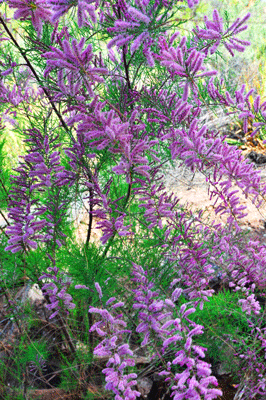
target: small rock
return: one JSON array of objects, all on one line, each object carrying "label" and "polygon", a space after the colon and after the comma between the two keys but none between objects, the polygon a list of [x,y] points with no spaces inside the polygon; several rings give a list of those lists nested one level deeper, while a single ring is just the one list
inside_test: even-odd
[{"label": "small rock", "polygon": [[147,397],[151,390],[153,383],[154,382],[150,379],[146,377],[145,377],[137,380],[137,389],[141,394],[142,397]]},{"label": "small rock", "polygon": [[44,297],[42,292],[38,284],[34,284],[31,288],[28,293],[28,299],[33,303],[38,300],[44,300]]},{"label": "small rock", "polygon": [[256,151],[251,151],[248,155],[248,157],[249,159],[257,164],[265,164],[266,162],[266,155],[258,153],[254,152]]}]

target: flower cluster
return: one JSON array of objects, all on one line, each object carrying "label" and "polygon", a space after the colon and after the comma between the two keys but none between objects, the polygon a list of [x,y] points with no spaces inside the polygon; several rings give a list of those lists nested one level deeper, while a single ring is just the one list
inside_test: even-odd
[{"label": "flower cluster", "polygon": [[[239,52],[244,52],[246,46],[250,45],[250,42],[234,37],[239,33],[247,29],[247,25],[244,25],[250,16],[250,12],[244,17],[242,19],[238,18],[236,20],[228,29],[224,29],[223,24],[223,19],[219,15],[218,11],[214,9],[213,14],[213,21],[209,20],[205,15],[204,19],[205,25],[205,29],[201,29],[198,27],[192,31],[195,33],[195,40],[199,42],[199,46],[204,49],[204,52],[207,56],[208,52],[211,54],[215,53],[221,42],[233,57],[234,55],[233,49]],[[202,39],[205,42],[208,44],[202,44]]]},{"label": "flower cluster", "polygon": [[145,56],[150,67],[154,67],[154,60],[153,55],[151,50],[151,46],[154,42],[149,32],[148,27],[151,21],[150,17],[147,15],[149,14],[148,9],[144,10],[140,10],[128,5],[125,2],[122,10],[125,20],[121,19],[117,19],[114,24],[114,26],[109,28],[109,32],[115,33],[115,35],[109,42],[107,46],[109,50],[114,46],[119,49],[128,44],[131,43],[130,50],[132,54],[138,50],[143,45],[143,53]]},{"label": "flower cluster", "polygon": [[[169,330],[169,338],[164,341],[163,349],[164,351],[171,345],[184,341],[184,348],[175,353],[173,361],[168,363],[167,370],[160,374],[168,376],[166,380],[171,382],[173,385],[171,389],[174,400],[182,400],[187,398],[212,400],[222,395],[222,390],[208,387],[211,385],[217,386],[218,384],[217,379],[211,375],[211,365],[201,359],[205,357],[206,349],[197,345],[193,345],[192,337],[203,333],[202,326],[198,325],[192,325],[189,330],[186,325],[182,324],[182,318],[186,319],[188,314],[195,312],[195,308],[187,309],[185,305],[180,308],[180,317],[167,322],[167,326]],[[181,372],[175,373],[173,379],[171,376],[171,367],[176,365],[180,366],[185,369]]]},{"label": "flower cluster", "polygon": [[161,52],[157,58],[161,61],[159,62],[164,66],[171,72],[172,76],[178,76],[184,78],[184,88],[183,101],[186,101],[188,97],[188,89],[190,88],[193,93],[197,91],[196,80],[199,78],[212,76],[217,74],[217,71],[206,71],[204,64],[205,55],[201,52],[194,49],[188,50],[186,43],[188,38],[182,37],[177,48],[171,47],[169,48],[165,40],[161,40]]},{"label": "flower cluster", "polygon": [[81,166],[87,179],[86,185],[93,193],[93,205],[98,207],[93,211],[93,215],[102,220],[97,224],[98,228],[102,229],[104,234],[101,240],[103,244],[117,232],[119,236],[130,235],[130,225],[125,225],[123,221],[126,215],[123,211],[118,208],[117,203],[109,200],[107,195],[109,192],[107,183],[105,189],[106,193],[103,193],[97,175],[92,173],[88,167],[89,162],[96,157],[96,152],[107,149],[110,153],[120,157],[116,165],[111,168],[115,174],[124,176],[127,183],[131,186],[134,181],[134,176],[150,178],[150,168],[148,157],[143,154],[150,152],[151,157],[155,160],[160,160],[156,155],[156,151],[154,148],[158,141],[153,139],[137,139],[138,135],[142,132],[145,127],[144,123],[137,123],[137,112],[133,113],[128,122],[122,122],[119,116],[116,116],[113,110],[107,112],[103,111],[104,103],[100,102],[96,99],[91,103],[89,111],[85,106],[67,121],[70,126],[78,122],[77,131],[77,139],[71,148],[66,149],[66,153],[70,159],[70,164],[73,170],[77,171]]},{"label": "flower cluster", "polygon": [[[116,400],[130,399],[134,400],[135,398],[140,396],[140,393],[132,388],[136,383],[135,378],[138,376],[134,373],[126,373],[126,369],[135,365],[134,359],[132,358],[133,354],[128,345],[124,343],[120,344],[118,342],[122,340],[125,333],[131,332],[125,329],[127,324],[123,319],[121,314],[113,315],[116,311],[116,309],[124,306],[123,302],[114,303],[117,298],[113,297],[106,301],[105,308],[90,307],[89,312],[93,314],[97,314],[101,317],[100,321],[95,322],[90,328],[90,332],[96,331],[100,337],[105,337],[95,348],[93,353],[97,356],[108,356],[109,359],[104,370],[102,371],[105,376],[106,384],[105,388],[112,391],[115,395]],[[101,300],[102,297],[102,290],[97,282],[95,286]]]},{"label": "flower cluster", "polygon": [[[192,119],[198,116],[198,112],[197,108],[192,109],[192,105],[187,102],[189,101],[182,101],[188,98],[189,93],[188,90],[183,92],[182,98],[178,97],[177,92],[169,96],[168,91],[162,89],[158,94],[156,91],[152,91],[145,88],[145,96],[150,102],[157,101],[157,108],[149,107],[141,109],[143,113],[147,113],[147,121],[153,124],[155,123],[159,125],[158,129],[159,135],[163,131],[165,135],[166,128],[165,125],[167,124],[173,126],[186,122],[188,118]],[[186,88],[188,89],[188,85]]]},{"label": "flower cluster", "polygon": [[[61,146],[56,141],[56,137],[52,138],[42,135],[38,129],[34,128],[27,131],[28,139],[24,140],[31,150],[24,157],[24,161],[20,163],[19,167],[15,169],[17,175],[12,176],[13,187],[10,192],[9,197],[9,218],[14,221],[13,225],[9,226],[6,232],[10,237],[6,249],[15,252],[32,248],[37,249],[37,241],[51,241],[54,237],[53,233],[60,219],[59,215],[58,217],[53,216],[49,213],[56,207],[56,199],[52,199],[47,205],[41,204],[37,196],[40,191],[49,190],[53,186],[60,185],[60,174],[64,168],[60,162],[60,154],[56,149]],[[63,204],[58,204],[59,209],[65,208]],[[49,229],[47,233],[41,233],[45,228]],[[59,236],[63,237],[61,231]],[[45,212],[47,214],[45,219],[44,217]],[[59,238],[56,239],[59,244]]]},{"label": "flower cluster", "polygon": [[244,312],[249,315],[252,313],[259,314],[261,309],[259,302],[256,298],[254,293],[257,286],[264,290],[263,284],[265,273],[261,263],[265,258],[265,247],[259,246],[259,242],[248,241],[245,251],[240,252],[237,246],[230,242],[230,235],[226,234],[219,240],[219,248],[223,252],[220,256],[220,261],[225,263],[226,267],[223,268],[228,278],[229,286],[240,292],[244,297],[244,299],[240,299],[239,302]]},{"label": "flower cluster", "polygon": [[[165,31],[160,27],[164,25],[165,17],[166,17],[164,8],[168,9],[168,14],[170,14],[174,4],[174,1],[168,1],[156,2],[147,1],[140,3],[136,1],[136,6],[133,7],[124,1],[121,1],[118,8],[120,17],[119,19],[115,14],[115,21],[113,26],[108,28],[108,32],[113,35],[112,39],[108,43],[107,48],[110,49],[115,46],[118,50],[122,48],[124,52],[125,50],[130,43],[130,51],[132,55],[141,47],[147,63],[150,67],[154,67],[155,63],[153,50],[151,49],[156,47],[156,35],[165,36]],[[199,1],[199,0],[188,0],[188,6],[192,9]]]},{"label": "flower cluster", "polygon": [[140,322],[135,331],[144,334],[144,339],[141,344],[141,346],[145,346],[149,341],[152,332],[160,338],[163,337],[164,330],[161,328],[162,324],[161,321],[168,317],[171,313],[167,313],[166,309],[170,304],[171,308],[175,305],[170,301],[163,301],[160,297],[159,292],[152,290],[154,284],[147,279],[147,272],[144,271],[142,267],[133,263],[132,272],[133,277],[131,279],[132,281],[137,283],[137,289],[133,289],[134,295],[134,299],[133,310],[140,310],[138,317],[141,322]]},{"label": "flower cluster", "polygon": [[48,3],[51,7],[53,14],[51,18],[51,22],[55,22],[66,13],[74,6],[77,6],[78,27],[80,27],[88,25],[89,27],[91,24],[91,22],[96,23],[96,16],[95,12],[97,7],[99,3],[98,0],[92,0],[88,1],[80,0],[75,1],[71,0],[49,0]]},{"label": "flower cluster", "polygon": [[36,361],[31,361],[28,368],[29,372],[30,372],[35,375],[36,374],[41,370],[42,371],[46,371],[47,369],[46,361],[42,356],[37,354],[36,357]]},{"label": "flower cluster", "polygon": [[48,279],[50,282],[45,283],[41,288],[44,295],[48,297],[49,301],[49,304],[46,304],[46,308],[51,311],[52,309],[52,313],[49,317],[49,319],[54,318],[61,310],[69,314],[69,310],[75,309],[75,305],[72,301],[72,297],[67,291],[71,283],[70,279],[67,279],[66,275],[62,276],[62,274],[56,266],[53,267],[48,267],[46,273],[39,277],[40,281]]},{"label": "flower cluster", "polygon": [[236,194],[238,192],[232,189],[232,183],[234,182],[246,196],[252,193],[254,203],[260,196],[264,196],[266,188],[261,185],[261,180],[260,175],[242,156],[240,150],[233,148],[223,141],[223,138],[218,136],[212,132],[207,132],[205,127],[198,129],[196,118],[191,124],[188,131],[178,129],[164,136],[164,137],[173,141],[171,145],[172,157],[174,158],[178,157],[184,160],[185,164],[194,170],[197,168],[205,174],[213,189],[210,190],[211,196],[221,200],[220,204],[216,208],[216,213],[229,213],[228,224],[235,224],[235,220],[244,217],[245,206],[240,205],[240,201]]},{"label": "flower cluster", "polygon": [[[83,50],[85,43],[85,39],[84,37],[78,42],[74,37],[70,43],[69,38],[65,38],[60,44],[61,49],[51,46],[49,51],[41,55],[47,59],[47,66],[44,75],[48,76],[51,71],[55,68],[65,72],[65,75],[71,73],[79,77],[84,84],[91,97],[95,97],[92,88],[95,83],[102,82],[105,80],[99,75],[107,75],[107,68],[93,67],[92,62],[94,56],[91,45],[89,45]],[[62,72],[58,79],[62,82]]]},{"label": "flower cluster", "polygon": [[[200,400],[202,395],[204,399],[213,399],[222,394],[221,390],[207,387],[213,385],[217,386],[217,381],[215,377],[211,375],[210,365],[202,360],[205,356],[206,349],[193,344],[193,336],[199,335],[203,333],[203,327],[190,320],[188,316],[197,310],[193,307],[188,308],[189,303],[181,305],[177,318],[173,317],[175,306],[174,302],[178,300],[183,291],[180,287],[175,288],[170,299],[158,299],[159,292],[151,290],[154,285],[147,279],[147,275],[141,266],[133,264],[132,272],[133,276],[132,280],[138,284],[137,289],[132,290],[135,294],[133,309],[140,309],[139,318],[141,322],[137,327],[136,331],[145,335],[142,345],[147,344],[151,334],[162,341],[159,356],[162,362],[164,355],[170,347],[174,355],[173,360],[167,363],[167,369],[159,374],[167,376],[166,380],[170,382],[171,386],[172,395],[175,400],[181,400],[187,398],[194,398]],[[176,365],[180,365],[183,370],[182,372],[172,373],[171,368]],[[176,351],[181,343],[185,343],[181,350]],[[167,306],[170,311],[166,310]],[[173,282],[173,286],[177,282]]]},{"label": "flower cluster", "polygon": [[16,62],[11,62],[9,67],[9,65],[5,65],[5,64],[1,62],[1,65],[3,69],[4,70],[0,72],[1,76],[6,76],[12,73],[14,68],[17,64]]},{"label": "flower cluster", "polygon": [[17,124],[16,119],[17,111],[17,107],[23,102],[25,107],[30,111],[30,103],[35,101],[41,99],[43,93],[42,88],[34,89],[31,83],[32,75],[30,72],[29,68],[18,68],[19,75],[17,79],[17,84],[15,84],[11,87],[5,82],[9,77],[8,75],[13,71],[17,70],[16,63],[11,61],[7,64],[1,63],[3,67],[3,71],[1,72],[2,78],[0,81],[0,104],[5,105],[6,109],[2,112],[2,116],[3,120],[6,120],[14,126]]},{"label": "flower cluster", "polygon": [[[250,89],[246,94],[245,91],[245,85],[235,91],[233,98],[227,90],[223,95],[216,84],[215,87],[212,77],[209,82],[207,87],[208,93],[211,98],[219,101],[220,103],[233,109],[232,113],[237,114],[239,119],[243,120],[243,129],[244,133],[248,133],[248,119],[254,120],[253,126],[256,128],[251,134],[252,137],[259,131],[260,127],[265,126],[266,114],[265,112],[266,108],[266,102],[261,102],[261,99],[259,95],[253,96],[254,89]],[[250,98],[252,98],[253,105],[251,103]]]},{"label": "flower cluster", "polygon": [[24,20],[30,18],[34,27],[39,35],[41,35],[43,22],[49,22],[52,14],[48,4],[45,0],[8,0],[8,4],[11,8],[15,8],[17,9],[14,14],[14,18]]}]

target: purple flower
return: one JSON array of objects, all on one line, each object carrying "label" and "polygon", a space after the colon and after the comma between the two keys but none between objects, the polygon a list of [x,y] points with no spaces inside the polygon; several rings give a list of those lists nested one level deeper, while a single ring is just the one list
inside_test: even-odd
[{"label": "purple flower", "polygon": [[187,0],[187,1],[189,8],[193,8],[195,6],[199,3],[199,0]]},{"label": "purple flower", "polygon": [[95,285],[95,287],[98,293],[100,300],[102,297],[102,291],[100,286],[99,283],[96,282]]},{"label": "purple flower", "polygon": [[259,303],[255,298],[255,296],[256,295],[252,294],[245,299],[240,299],[239,301],[240,305],[241,303],[242,311],[247,312],[247,314],[251,314],[252,311],[255,314],[259,314],[261,309],[261,307]]},{"label": "purple flower", "polygon": [[194,49],[188,49],[186,45],[187,37],[183,37],[180,41],[179,45],[176,49],[172,47],[169,48],[167,44],[164,39],[160,39],[160,54],[156,57],[160,62],[164,66],[168,69],[172,76],[178,76],[184,79],[185,83],[186,83],[184,92],[187,93],[183,96],[183,100],[186,100],[188,95],[187,92],[189,86],[193,94],[197,92],[196,80],[199,78],[212,76],[217,74],[217,71],[206,71],[204,64],[205,55],[201,52]]},{"label": "purple flower", "polygon": [[[116,15],[114,19],[114,24],[112,27],[108,27],[108,33],[113,35],[107,46],[108,50],[115,46],[120,51],[127,53],[127,45],[131,43],[130,49],[132,54],[133,54],[142,47],[142,54],[146,57],[147,63],[152,68],[155,64],[153,51],[150,49],[155,48],[159,30],[161,35],[165,36],[165,31],[161,28],[163,15],[159,15],[163,7],[167,7],[170,12],[173,6],[173,2],[161,1],[163,2],[156,2],[152,9],[149,2],[137,3],[134,7],[125,3],[120,8],[120,17],[118,20]],[[153,12],[157,17],[152,20]]]},{"label": "purple flower", "polygon": [[[172,140],[171,149],[173,158],[179,157],[184,160],[184,163],[192,169],[196,167],[201,171],[205,171],[207,179],[212,187],[210,190],[211,196],[217,199],[215,205],[220,200],[216,207],[216,213],[229,213],[228,223],[232,225],[236,223],[237,219],[245,217],[245,207],[240,205],[240,201],[237,195],[238,191],[233,191],[231,188],[233,181],[247,196],[252,193],[254,202],[266,191],[266,187],[259,184],[261,179],[258,172],[253,169],[252,165],[243,159],[240,150],[234,148],[223,141],[223,138],[218,137],[211,132],[207,132],[205,128],[197,129],[197,120],[193,120],[188,131],[178,129],[163,137]],[[212,165],[212,172],[209,171]]]},{"label": "purple flower", "polygon": [[134,19],[138,21],[143,22],[146,24],[149,24],[150,22],[150,18],[142,12],[131,6],[129,6],[127,10],[127,11],[131,16]]},{"label": "purple flower", "polygon": [[[94,56],[91,45],[89,45],[83,50],[85,43],[85,39],[84,37],[79,41],[79,44],[75,38],[70,43],[69,38],[65,38],[60,44],[61,49],[51,46],[49,51],[41,55],[47,59],[47,66],[44,75],[47,76],[54,69],[58,69],[65,72],[66,75],[70,73],[74,74],[80,78],[77,80],[83,82],[90,96],[94,97],[92,88],[95,83],[104,82],[104,80],[101,75],[106,75],[108,72],[106,68],[100,67],[95,67],[91,65]],[[62,83],[62,73],[59,77]]]},{"label": "purple flower", "polygon": [[47,4],[45,0],[8,0],[8,5],[12,8],[17,8],[14,14],[14,18],[24,20],[30,17],[33,25],[39,35],[41,35],[43,22],[42,21],[46,22],[50,22],[50,20],[52,13]]},{"label": "purple flower", "polygon": [[224,266],[224,280],[226,276],[230,286],[234,291],[238,291],[243,297],[239,302],[242,308],[242,311],[249,315],[253,313],[258,315],[261,311],[261,307],[258,300],[256,298],[254,293],[256,288],[263,289],[265,288],[265,275],[264,262],[266,255],[265,247],[260,245],[259,242],[254,242],[250,240],[246,245],[246,247],[240,251],[237,245],[233,244],[230,233],[226,233],[221,228],[221,236],[218,244],[219,248],[223,252],[220,256],[220,261]]},{"label": "purple flower", "polygon": [[38,373],[38,371],[46,371],[47,369],[46,361],[42,356],[37,354],[36,357],[36,361],[33,361],[29,363],[29,367],[28,368],[30,372],[34,374]]},{"label": "purple flower", "polygon": [[51,7],[53,14],[51,20],[52,22],[56,22],[59,18],[69,11],[73,6],[77,6],[78,25],[80,28],[87,25],[91,27],[91,22],[96,23],[97,20],[95,12],[99,4],[98,0],[91,0],[87,1],[81,0],[48,0],[48,3]]},{"label": "purple flower", "polygon": [[[170,344],[184,342],[184,348],[176,352],[173,361],[168,363],[168,368],[160,374],[168,376],[171,370],[172,365],[178,365],[185,369],[181,372],[175,373],[173,378],[170,380],[172,395],[174,399],[182,399],[191,398],[199,399],[203,398],[207,400],[216,398],[222,394],[221,390],[208,387],[212,385],[218,386],[218,383],[215,377],[211,375],[211,369],[209,364],[201,360],[205,355],[206,349],[200,346],[193,345],[193,336],[198,335],[203,333],[203,327],[199,325],[189,322],[190,325],[192,325],[192,329],[185,324],[187,311],[188,313],[195,312],[195,309],[186,310],[186,304],[180,308],[180,318],[168,321],[165,325],[168,330],[168,338],[164,341],[162,350],[165,351]],[[170,377],[165,379],[169,381]]]},{"label": "purple flower", "polygon": [[[159,356],[163,361],[163,356],[168,347],[174,345],[176,349],[182,349],[175,352],[173,360],[167,363],[167,370],[162,370],[161,375],[167,375],[166,381],[170,381],[171,388],[173,399],[177,398],[184,399],[189,397],[200,399],[202,395],[205,400],[213,399],[222,394],[221,390],[209,388],[210,385],[217,385],[217,381],[215,377],[211,375],[210,365],[202,360],[205,356],[206,349],[200,346],[193,344],[193,337],[203,333],[203,327],[191,321],[188,316],[197,310],[189,304],[184,304],[180,307],[177,318],[173,318],[175,307],[174,303],[169,299],[163,301],[158,299],[160,292],[152,290],[154,285],[147,278],[147,273],[139,266],[134,263],[132,272],[133,276],[132,281],[136,282],[138,286],[137,289],[132,289],[135,294],[133,308],[140,311],[139,316],[140,323],[137,327],[136,331],[144,335],[144,340],[142,346],[146,345],[151,337],[156,341],[156,348],[160,348]],[[173,379],[169,377],[173,365],[178,365],[183,368],[183,372],[179,373],[172,373]],[[174,289],[172,296],[173,300],[178,298],[182,291]]]},{"label": "purple flower", "polygon": [[[101,318],[98,322],[94,323],[90,329],[90,332],[95,331],[101,336],[105,338],[94,348],[94,354],[100,356],[109,356],[106,366],[102,371],[105,376],[106,384],[105,388],[113,392],[116,400],[125,399],[134,399],[140,396],[140,393],[132,388],[137,383],[135,379],[138,376],[134,373],[126,374],[126,369],[135,365],[134,359],[132,358],[133,354],[128,345],[122,342],[122,344],[117,344],[118,340],[122,338],[125,332],[131,332],[120,327],[125,328],[127,323],[122,318],[122,314],[113,315],[119,307],[123,307],[125,303],[121,302],[113,304],[116,298],[111,298],[106,303],[106,308],[100,308],[90,307],[89,312],[99,314]],[[102,292],[98,282],[95,286],[101,301]]]},{"label": "purple flower", "polygon": [[49,318],[50,319],[54,318],[61,310],[69,314],[69,310],[75,309],[75,305],[72,301],[72,297],[67,291],[71,283],[66,277],[65,272],[62,278],[63,273],[60,273],[59,268],[55,267],[48,267],[47,270],[48,272],[43,274],[39,279],[40,280],[49,279],[50,281],[42,286],[43,295],[48,296],[50,303],[46,305],[46,308],[53,311]]},{"label": "purple flower", "polygon": [[245,51],[245,46],[250,45],[250,42],[234,37],[239,33],[247,29],[247,25],[243,24],[249,19],[250,15],[249,12],[243,19],[237,18],[236,21],[226,30],[224,30],[223,23],[223,19],[219,15],[218,11],[214,9],[213,14],[213,21],[209,20],[206,16],[204,17],[205,25],[205,29],[198,28],[193,30],[197,38],[201,40],[201,48],[202,46],[202,39],[210,42],[206,46],[205,50],[205,54],[207,54],[209,50],[211,54],[215,53],[219,45],[222,43],[226,48],[233,57],[234,55],[233,49],[241,52]]},{"label": "purple flower", "polygon": [[132,234],[129,230],[129,229],[131,225],[124,225],[124,216],[120,216],[116,218],[113,218],[112,216],[111,220],[106,219],[101,221],[97,222],[97,228],[102,230],[103,231],[103,235],[101,239],[102,244],[104,244],[112,237],[113,237],[117,232],[119,236],[127,236]]},{"label": "purple flower", "polygon": [[[20,162],[20,166],[14,170],[18,173],[11,177],[12,187],[10,191],[9,199],[8,216],[14,223],[7,228],[6,232],[10,237],[6,249],[15,252],[22,250],[27,250],[31,248],[36,249],[38,241],[45,242],[49,242],[54,241],[54,233],[57,233],[56,241],[57,245],[61,246],[60,239],[66,236],[59,230],[58,226],[61,220],[64,207],[64,203],[59,205],[53,190],[53,198],[45,205],[33,197],[39,191],[46,191],[49,199],[50,190],[60,185],[61,181],[59,175],[64,169],[60,161],[60,153],[56,150],[61,145],[54,143],[57,138],[43,136],[39,130],[35,128],[24,131],[28,134],[25,142],[29,147],[29,151],[24,157],[24,162]],[[57,196],[60,194],[58,190]],[[42,220],[39,216],[43,216]]]},{"label": "purple flower", "polygon": [[[168,316],[172,314],[168,312],[169,305],[159,298],[159,292],[152,290],[153,284],[147,279],[146,274],[142,267],[133,263],[132,272],[133,277],[130,279],[137,284],[137,289],[133,289],[134,295],[134,300],[133,309],[140,310],[138,316],[140,322],[135,331],[141,333],[144,337],[144,339],[140,345],[145,346],[149,341],[150,337],[154,334],[158,337],[162,339],[164,331],[162,328],[162,321]],[[170,308],[174,306],[173,302]]]}]

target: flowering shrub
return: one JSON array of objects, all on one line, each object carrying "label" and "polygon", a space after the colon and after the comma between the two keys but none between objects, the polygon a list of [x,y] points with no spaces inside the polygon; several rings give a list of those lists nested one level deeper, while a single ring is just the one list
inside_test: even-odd
[{"label": "flowering shrub", "polygon": [[[6,0],[6,4],[15,11],[13,18],[19,20],[23,43],[17,39],[10,20],[0,14],[1,53],[5,54],[12,48],[12,57],[0,64],[0,89],[1,121],[7,121],[11,114],[13,123],[24,138],[24,152],[11,175],[10,192],[6,191],[8,217],[5,233],[9,240],[4,250],[20,254],[30,262],[36,251],[43,259],[38,277],[29,266],[30,279],[47,280],[42,287],[50,319],[57,320],[60,315],[61,327],[73,355],[76,351],[71,334],[63,323],[78,300],[78,291],[89,301],[89,338],[95,357],[108,357],[104,370],[106,389],[112,392],[117,400],[130,400],[142,395],[135,388],[139,372],[134,359],[133,337],[151,361],[156,360],[174,400],[191,399],[215,399],[222,394],[209,362],[203,360],[208,354],[207,349],[199,344],[199,338],[206,328],[192,319],[216,293],[211,284],[218,272],[223,284],[238,294],[238,302],[249,321],[250,334],[253,338],[246,353],[239,356],[248,372],[245,377],[249,395],[265,394],[265,368],[256,352],[265,350],[265,329],[261,316],[264,306],[260,300],[266,286],[265,267],[265,246],[259,242],[250,240],[243,246],[240,224],[247,211],[238,198],[241,192],[259,208],[265,198],[266,187],[262,185],[259,172],[241,155],[241,151],[229,146],[221,135],[203,125],[200,118],[206,109],[222,107],[242,121],[245,134],[250,117],[254,122],[253,136],[266,124],[266,105],[254,91],[238,87],[233,96],[224,88],[217,72],[210,67],[211,56],[224,47],[233,57],[236,52],[243,52],[249,44],[240,34],[247,29],[248,14],[229,24],[214,9],[212,21],[206,17],[202,26],[197,26],[185,37],[182,32],[182,16],[188,7],[196,12],[199,1],[144,0],[90,1],[41,0],[25,1]],[[217,214],[227,214],[226,224],[206,224],[201,212],[192,214],[180,206],[178,197],[168,193],[164,185],[163,165],[177,159],[193,171],[198,170],[206,177]],[[73,208],[81,205],[88,213],[88,227],[85,240],[79,251],[84,253],[83,262],[74,273],[76,242],[68,227],[73,221]],[[119,292],[117,303],[111,292],[121,286],[127,290],[122,302]],[[100,241],[93,243],[93,229],[101,232]]]}]

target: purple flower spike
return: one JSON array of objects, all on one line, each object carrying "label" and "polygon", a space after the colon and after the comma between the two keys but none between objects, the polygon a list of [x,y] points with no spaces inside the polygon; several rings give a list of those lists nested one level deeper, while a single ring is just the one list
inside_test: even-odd
[{"label": "purple flower spike", "polygon": [[[148,280],[144,271],[142,267],[133,263],[132,272],[132,281],[137,283],[138,286],[137,289],[133,289],[134,295],[135,293],[134,300],[133,309],[139,310],[139,318],[140,322],[136,329],[137,332],[141,333],[144,337],[144,339],[140,345],[145,346],[149,341],[151,334],[154,333],[159,337],[163,337],[164,330],[162,328],[162,322],[167,316],[171,315],[171,312],[168,312],[169,308],[169,305],[159,298],[159,291],[152,291],[153,284]],[[175,305],[171,302],[170,308]]]},{"label": "purple flower spike", "polygon": [[46,308],[53,311],[49,318],[50,319],[54,318],[60,311],[60,310],[65,311],[68,315],[70,310],[75,309],[75,305],[72,301],[72,296],[66,292],[71,284],[70,280],[66,279],[65,273],[63,278],[57,267],[50,267],[46,270],[49,272],[43,274],[38,280],[49,279],[50,281],[42,286],[42,290],[44,295],[49,297],[50,303],[46,305]]},{"label": "purple flower spike", "polygon": [[[101,318],[101,320],[93,324],[89,332],[97,332],[99,336],[105,338],[94,348],[94,354],[97,356],[108,356],[109,358],[105,368],[102,371],[105,376],[106,383],[105,388],[113,392],[116,400],[128,399],[133,400],[140,396],[140,393],[132,388],[137,383],[135,379],[138,376],[134,373],[126,374],[126,369],[135,365],[134,359],[132,358],[133,354],[128,345],[123,342],[120,345],[118,342],[126,333],[132,332],[121,328],[126,328],[126,323],[122,318],[122,314],[114,314],[118,308],[124,306],[124,302],[120,302],[113,304],[116,298],[111,298],[106,303],[106,309],[90,307],[89,312],[98,314]],[[98,283],[95,284],[100,300],[102,297],[102,292]]]},{"label": "purple flower spike", "polygon": [[[88,45],[84,50],[83,48],[85,44],[85,38],[82,38],[79,43],[74,37],[70,44],[69,37],[60,42],[61,49],[51,46],[49,51],[41,55],[47,59],[47,66],[44,75],[48,76],[51,71],[56,68],[62,71],[67,75],[70,73],[75,74],[75,76],[79,76],[85,85],[91,97],[94,97],[92,86],[97,82],[103,82],[104,80],[101,75],[106,75],[108,72],[106,68],[100,67],[95,67],[91,65],[94,56],[91,45]],[[62,75],[60,75],[60,79],[62,82]]]},{"label": "purple flower spike", "polygon": [[15,8],[17,9],[14,14],[14,18],[24,20],[30,17],[33,25],[39,35],[41,35],[42,29],[42,21],[49,22],[51,18],[52,13],[47,4],[45,0],[8,0],[8,3],[11,8]]},{"label": "purple flower spike", "polygon": [[[180,349],[176,352],[172,361],[167,363],[167,370],[163,371],[159,374],[167,376],[166,381],[170,381],[173,399],[180,399],[191,398],[199,399],[204,398],[205,400],[217,398],[222,392],[209,386],[218,384],[216,378],[211,375],[210,365],[202,360],[205,356],[206,349],[193,343],[193,337],[203,333],[203,326],[196,324],[187,317],[197,310],[190,303],[184,304],[180,307],[177,318],[173,319],[173,313],[176,305],[169,299],[159,300],[159,291],[152,291],[153,285],[147,278],[147,272],[140,266],[133,264],[132,274],[133,276],[132,280],[138,285],[138,289],[132,289],[135,294],[133,309],[139,310],[139,318],[141,322],[137,327],[136,331],[144,334],[144,340],[142,346],[146,345],[151,337],[156,341],[156,347],[159,347],[158,341],[162,343],[159,357],[163,359],[163,355],[170,345],[174,345]],[[184,370],[180,373],[175,373],[173,378],[168,377],[170,376],[172,365],[180,365]],[[178,299],[182,291],[177,288],[173,290],[172,299]],[[177,282],[173,282],[173,286]]]},{"label": "purple flower spike", "polygon": [[194,7],[198,4],[199,4],[199,0],[187,0],[187,1],[189,8],[193,8]]},{"label": "purple flower spike", "polygon": [[96,11],[98,4],[98,0],[92,0],[88,1],[80,0],[48,0],[48,4],[49,4],[53,12],[51,19],[52,22],[56,22],[62,16],[70,10],[73,6],[77,6],[77,19],[79,27],[87,26],[91,26],[91,22],[95,24],[97,20],[95,11]]},{"label": "purple flower spike", "polygon": [[101,299],[103,295],[102,296],[102,291],[100,286],[99,283],[96,282],[95,285],[95,287],[98,293],[100,299]]},{"label": "purple flower spike", "polygon": [[162,38],[160,45],[161,49],[160,55],[156,57],[164,67],[165,66],[173,76],[178,76],[185,79],[186,84],[184,90],[183,100],[186,101],[188,94],[188,88],[189,86],[193,94],[196,90],[197,92],[196,81],[199,78],[213,76],[217,74],[217,71],[206,71],[204,64],[205,55],[201,52],[194,49],[188,51],[186,44],[186,39],[187,38],[183,37],[180,42],[178,47],[176,49],[172,47],[169,47]]},{"label": "purple flower spike", "polygon": [[20,162],[19,167],[15,169],[17,175],[11,177],[12,186],[9,197],[9,218],[13,221],[12,225],[8,226],[6,232],[10,237],[6,249],[15,252],[22,250],[27,250],[31,248],[36,249],[39,242],[50,242],[53,237],[52,233],[56,231],[58,235],[56,239],[58,247],[61,247],[61,240],[65,235],[58,230],[57,226],[60,221],[62,211],[63,213],[64,204],[57,205],[56,198],[51,199],[46,205],[42,204],[33,197],[36,193],[45,191],[49,193],[50,189],[62,185],[61,173],[65,170],[61,163],[60,154],[57,150],[60,144],[54,144],[55,138],[42,135],[38,129],[30,129],[24,132],[28,135],[25,141],[29,148],[28,154],[24,156],[24,162]]},{"label": "purple flower spike", "polygon": [[[237,18],[236,21],[226,30],[224,30],[223,23],[223,19],[219,15],[218,11],[214,9],[213,14],[213,21],[209,20],[205,15],[204,19],[206,28],[204,29],[200,29],[198,28],[192,31],[195,33],[196,37],[195,42],[197,39],[206,40],[207,43],[204,51],[207,55],[208,51],[212,54],[215,53],[219,45],[222,43],[232,56],[234,56],[233,50],[240,52],[244,51],[246,46],[250,45],[250,42],[234,37],[239,33],[247,29],[247,25],[243,24],[249,19],[250,15],[249,12],[243,19]],[[202,41],[201,44],[202,47]]]}]

